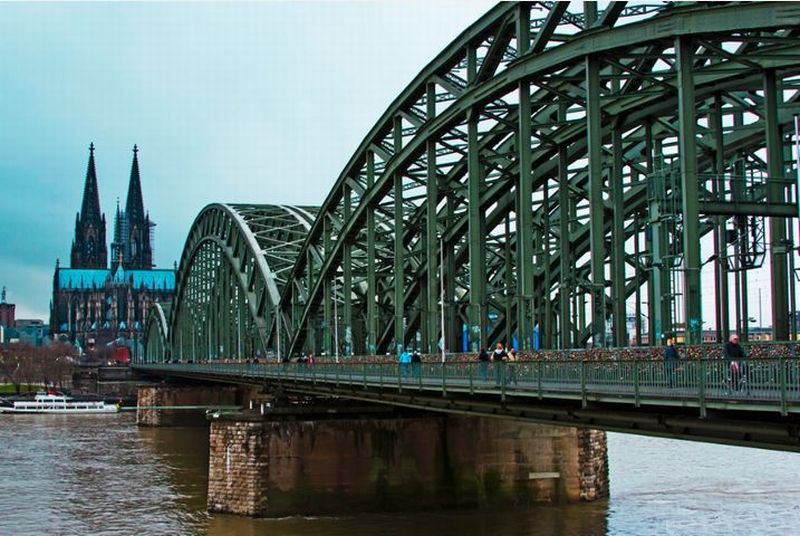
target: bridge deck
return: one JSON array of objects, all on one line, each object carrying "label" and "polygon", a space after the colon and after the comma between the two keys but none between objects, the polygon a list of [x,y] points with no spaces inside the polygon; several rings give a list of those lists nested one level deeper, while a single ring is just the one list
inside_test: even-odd
[{"label": "bridge deck", "polygon": [[738,374],[723,360],[686,361],[674,366],[654,361],[608,361],[520,362],[512,365],[489,363],[461,363],[406,365],[375,363],[255,364],[251,363],[165,364],[138,365],[137,369],[158,373],[245,383],[279,381],[319,385],[334,385],[397,391],[415,391],[444,395],[451,393],[497,395],[502,402],[508,395],[518,399],[546,399],[579,400],[585,405],[590,402],[609,402],[637,407],[651,405],[696,408],[703,417],[708,409],[730,409],[761,412],[800,413],[800,361],[793,359],[747,360]]}]

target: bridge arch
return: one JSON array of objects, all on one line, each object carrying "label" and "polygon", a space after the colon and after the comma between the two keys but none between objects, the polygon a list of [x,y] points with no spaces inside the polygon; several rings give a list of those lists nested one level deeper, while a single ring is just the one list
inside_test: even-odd
[{"label": "bridge arch", "polygon": [[157,302],[151,305],[145,324],[145,339],[144,354],[142,359],[144,363],[155,363],[164,362],[170,360],[170,348],[169,344],[167,319],[171,305],[163,305]]},{"label": "bridge arch", "polygon": [[[769,215],[773,245],[780,242],[786,216],[795,215],[796,193],[786,180],[782,158],[790,139],[775,136],[789,125],[796,110],[797,15],[782,5],[738,3],[709,6],[636,5],[614,2],[603,13],[571,12],[568,3],[500,4],[463,33],[402,92],[359,146],[325,201],[305,245],[325,252],[323,266],[309,266],[301,253],[282,303],[294,301],[289,292],[300,287],[308,298],[293,327],[292,352],[304,347],[331,349],[331,333],[309,343],[308,326],[319,323],[352,330],[359,321],[365,336],[358,350],[382,352],[413,344],[434,352],[442,333],[439,315],[440,255],[443,259],[445,330],[448,349],[459,349],[465,325],[471,351],[499,339],[526,348],[534,347],[537,328],[545,345],[568,347],[606,343],[607,324],[613,320],[615,344],[626,345],[629,303],[636,294],[637,310],[647,301],[652,343],[683,325],[689,340],[697,343],[702,317],[700,298],[701,237],[716,234],[716,270],[730,269],[724,232],[735,226],[741,243],[745,233],[761,232],[747,221]],[[787,295],[785,259],[772,255],[776,295]],[[785,302],[772,313],[778,333],[787,331]],[[335,288],[353,288],[356,280],[365,287],[364,300]],[[374,220],[384,214],[394,231],[383,234]],[[331,302],[342,303],[342,319],[330,320]],[[757,188],[740,186],[757,175]]]},{"label": "bridge arch", "polygon": [[275,306],[286,282],[285,273],[296,261],[297,251],[315,216],[316,208],[276,205],[212,204],[203,209],[193,224],[186,242],[178,270],[175,304],[169,318],[169,336],[173,359],[184,361],[265,358],[277,355],[282,325]]},{"label": "bridge arch", "polygon": [[[659,344],[662,335],[683,331],[689,343],[698,343],[704,316],[716,315],[718,340],[747,326],[746,305],[730,326],[728,297],[732,278],[770,257],[775,338],[788,339],[787,221],[797,215],[797,188],[789,179],[792,118],[799,113],[800,14],[789,3],[745,2],[688,5],[611,3],[601,11],[592,3],[532,2],[499,4],[459,35],[403,90],[361,142],[320,208],[243,205],[209,205],[196,219],[184,249],[168,331],[174,359],[212,359],[260,354],[312,352],[343,355],[394,352],[405,345],[435,353],[442,343],[449,351],[478,348],[499,341],[525,349],[637,343],[647,330],[650,344]],[[703,311],[700,295],[701,274],[713,272],[716,311]]]}]

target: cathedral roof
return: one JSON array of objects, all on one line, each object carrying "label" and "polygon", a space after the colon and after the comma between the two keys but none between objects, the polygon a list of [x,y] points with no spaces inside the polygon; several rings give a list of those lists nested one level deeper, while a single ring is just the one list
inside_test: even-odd
[{"label": "cathedral roof", "polygon": [[134,288],[139,288],[143,286],[148,289],[165,290],[170,290],[174,291],[175,287],[175,270],[130,270],[126,272],[133,275],[133,284]]},{"label": "cathedral roof", "polygon": [[101,288],[105,286],[110,271],[105,269],[62,269],[58,269],[58,283],[59,289],[86,289]]},{"label": "cathedral roof", "polygon": [[175,270],[124,270],[120,268],[113,273],[107,269],[58,269],[58,286],[60,290],[88,290],[102,288],[116,284],[132,284],[133,288],[146,288],[150,290],[175,291]]}]

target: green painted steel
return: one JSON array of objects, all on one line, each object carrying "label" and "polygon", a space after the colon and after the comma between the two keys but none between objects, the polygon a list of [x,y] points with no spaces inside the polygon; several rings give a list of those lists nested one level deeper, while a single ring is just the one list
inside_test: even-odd
[{"label": "green painted steel", "polygon": [[[764,122],[767,158],[767,176],[771,179],[768,188],[767,202],[771,204],[783,203],[785,195],[785,185],[779,180],[788,178],[784,175],[783,152],[781,140],[781,127],[778,117],[778,105],[782,98],[778,88],[777,75],[774,69],[767,69],[764,73]],[[770,242],[772,317],[776,340],[786,340],[789,336],[789,331],[787,266],[786,221],[782,218],[770,218]]]},{"label": "green painted steel", "polygon": [[[414,408],[597,428],[798,451],[800,444],[796,431],[800,409],[800,361],[792,358],[740,360],[735,370],[728,360],[708,359],[666,363],[650,360],[599,360],[537,361],[486,363],[471,362],[403,364],[387,362],[336,363],[331,360],[303,363],[270,364],[254,363],[151,364],[135,366],[137,370],[149,374],[231,383],[273,386],[283,391],[322,396],[332,395]],[[715,411],[715,419],[706,419],[708,410]]]},{"label": "green painted steel", "polygon": [[[717,317],[717,339],[728,336],[731,326],[746,334],[749,312],[746,298],[751,271],[771,255],[773,335],[786,339],[794,281],[788,272],[797,252],[784,230],[798,213],[789,130],[800,110],[800,12],[793,3],[762,2],[630,4],[615,1],[602,9],[593,3],[500,3],[463,32],[422,70],[381,116],[348,161],[320,207],[212,205],[203,210],[191,228],[179,269],[177,295],[162,327],[155,321],[148,329],[147,361],[291,356],[303,352],[349,355],[394,353],[402,346],[433,352],[443,340],[448,353],[503,343],[522,349],[636,343],[660,344],[663,336],[681,334],[690,342],[699,342],[704,320]],[[714,272],[712,288],[700,290],[705,271]],[[709,297],[721,305],[712,311],[702,309]]]},{"label": "green painted steel", "polygon": [[690,344],[699,344],[702,340],[702,307],[700,295],[700,250],[699,205],[697,166],[695,93],[693,68],[695,57],[693,40],[688,36],[678,36],[675,41],[678,68],[679,132],[679,157],[681,197],[683,228],[684,292],[684,312],[686,341]]},{"label": "green painted steel", "polygon": [[143,362],[156,363],[168,361],[171,357],[169,353],[170,347],[168,339],[168,326],[167,319],[169,315],[169,305],[163,305],[159,303],[155,303],[150,309],[145,323],[144,336],[145,343],[144,354],[141,360]]},{"label": "green painted steel", "polygon": [[354,387],[371,387],[441,392],[467,391],[473,394],[513,393],[519,399],[532,398],[612,402],[624,405],[679,406],[689,408],[708,408],[800,414],[800,361],[796,359],[749,359],[740,363],[742,372],[733,372],[729,361],[716,359],[675,362],[674,366],[656,360],[598,360],[536,361],[488,363],[483,369],[479,362],[459,363],[428,362],[415,367],[389,362],[336,363],[329,359],[311,364],[297,363],[278,364],[264,363],[149,364],[136,367],[143,371],[224,378],[235,383],[286,380],[336,384]]},{"label": "green painted steel", "polygon": [[[426,313],[423,351],[436,354],[440,328],[440,308],[444,305],[441,301],[439,275],[440,228],[438,210],[438,204],[440,200],[439,177],[439,171],[437,167],[437,146],[435,138],[427,142],[426,153],[426,179],[425,234],[425,262]],[[435,118],[436,112],[436,87],[433,82],[429,82],[426,87],[426,119],[431,120]]]}]

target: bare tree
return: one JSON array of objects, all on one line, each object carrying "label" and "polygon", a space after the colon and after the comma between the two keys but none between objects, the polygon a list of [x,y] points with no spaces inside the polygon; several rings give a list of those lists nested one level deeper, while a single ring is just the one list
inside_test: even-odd
[{"label": "bare tree", "polygon": [[64,383],[70,380],[74,369],[75,349],[70,345],[57,343],[44,347],[36,348],[26,344],[16,344],[0,347],[0,377],[6,383],[13,383],[16,393],[20,395],[21,387],[24,383],[31,390],[34,384],[41,384],[45,386],[56,385],[63,387]]}]

